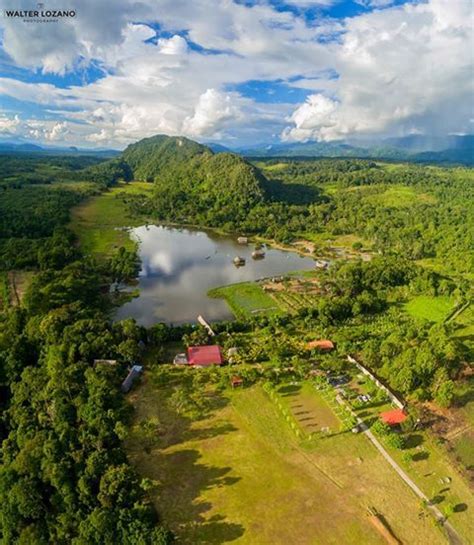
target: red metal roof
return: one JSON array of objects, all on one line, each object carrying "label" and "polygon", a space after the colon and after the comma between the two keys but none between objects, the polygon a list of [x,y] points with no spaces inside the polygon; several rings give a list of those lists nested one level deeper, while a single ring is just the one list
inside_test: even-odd
[{"label": "red metal roof", "polygon": [[394,425],[399,424],[403,422],[407,419],[407,416],[402,409],[394,409],[379,414],[382,421],[389,425]]},{"label": "red metal roof", "polygon": [[222,364],[222,357],[220,347],[216,345],[212,345],[208,346],[204,346],[188,347],[188,363],[191,365],[200,365],[204,366],[216,364]]}]

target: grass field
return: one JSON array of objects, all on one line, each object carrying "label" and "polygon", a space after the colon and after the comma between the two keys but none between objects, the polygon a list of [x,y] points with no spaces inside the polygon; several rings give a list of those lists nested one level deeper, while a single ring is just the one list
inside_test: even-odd
[{"label": "grass field", "polygon": [[[370,522],[366,509],[371,506],[382,514],[393,533],[406,545],[445,544],[445,539],[418,501],[364,436],[341,432],[319,439],[304,448],[267,395],[259,385],[222,394],[207,391],[212,403],[212,411],[204,418],[192,421],[176,414],[169,403],[170,387],[156,385],[152,372],[147,372],[142,385],[130,396],[135,409],[132,431],[126,445],[130,459],[142,475],[156,481],[152,499],[163,518],[178,535],[179,543],[185,545],[234,543],[240,545],[317,545],[321,544],[368,545],[386,543],[379,532]],[[133,430],[150,417],[160,422],[156,445],[147,449]],[[302,392],[304,409],[317,420],[328,422],[332,417],[318,401],[308,400],[309,392]]]},{"label": "grass field", "polygon": [[273,314],[279,313],[280,309],[277,303],[267,294],[263,290],[259,284],[251,282],[245,282],[212,289],[207,293],[211,297],[225,299],[227,303],[236,317],[243,318],[255,315],[256,313]]},{"label": "grass field", "polygon": [[92,197],[79,206],[73,209],[70,227],[78,236],[81,247],[86,254],[92,254],[102,257],[110,255],[116,247],[123,246],[131,250],[135,244],[129,236],[127,231],[122,229],[125,225],[130,227],[142,224],[144,220],[136,220],[129,215],[125,205],[119,197],[125,194],[143,193],[151,191],[151,185],[139,182],[128,184],[123,183],[98,196]]},{"label": "grass field", "polygon": [[429,204],[435,204],[437,199],[433,196],[425,193],[418,193],[411,187],[401,185],[397,186],[394,185],[389,187],[383,191],[367,197],[367,200],[373,204],[388,207],[403,207],[412,206],[414,203],[421,202]]},{"label": "grass field", "polygon": [[451,297],[445,296],[426,296],[422,295],[414,298],[405,304],[405,311],[415,318],[420,318],[434,322],[441,322],[446,318],[453,309],[454,305],[454,301]]}]

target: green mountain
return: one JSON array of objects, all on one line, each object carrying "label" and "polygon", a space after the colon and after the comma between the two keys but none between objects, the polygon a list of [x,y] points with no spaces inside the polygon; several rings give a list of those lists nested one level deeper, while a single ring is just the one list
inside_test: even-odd
[{"label": "green mountain", "polygon": [[143,139],[127,147],[122,154],[122,159],[127,162],[132,170],[135,179],[142,181],[153,181],[161,174],[170,168],[174,169],[179,165],[199,156],[212,154],[210,149],[198,143],[183,137],[171,137],[164,135],[157,135],[152,137]]},{"label": "green mountain", "polygon": [[159,135],[139,141],[127,147],[119,158],[130,167],[133,180],[153,182],[156,189],[152,198],[155,211],[160,218],[172,221],[182,221],[197,222],[209,225],[220,225],[226,221],[237,222],[244,218],[251,208],[264,200],[266,179],[259,170],[238,155],[231,153],[214,153],[210,148],[183,137],[172,137]]}]

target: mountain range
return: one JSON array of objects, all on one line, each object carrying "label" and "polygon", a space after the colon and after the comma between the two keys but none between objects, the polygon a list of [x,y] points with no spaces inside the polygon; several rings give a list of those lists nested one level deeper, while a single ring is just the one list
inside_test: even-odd
[{"label": "mountain range", "polygon": [[243,147],[233,150],[244,156],[250,157],[351,157],[437,163],[449,163],[470,165],[474,164],[474,135],[439,137],[416,135],[411,135],[406,137],[396,138],[390,138],[379,141],[367,140],[353,140],[349,142],[320,142],[288,143]]},{"label": "mountain range", "polygon": [[[474,165],[474,135],[451,135],[445,136],[413,135],[403,137],[380,139],[350,139],[346,141],[262,144],[234,147],[229,147],[220,143],[212,142],[205,145],[194,143],[195,150],[197,145],[217,153],[232,153],[247,157],[345,157],[383,159],[427,163]],[[0,152],[72,154],[95,155],[106,157],[118,156],[121,152],[117,150],[105,148],[98,149],[41,145],[21,140],[0,140]],[[155,137],[141,140],[143,146],[156,145]],[[135,144],[133,144],[125,150],[133,163],[133,152]],[[193,142],[181,136],[182,141]],[[167,150],[165,144],[160,153]]]}]

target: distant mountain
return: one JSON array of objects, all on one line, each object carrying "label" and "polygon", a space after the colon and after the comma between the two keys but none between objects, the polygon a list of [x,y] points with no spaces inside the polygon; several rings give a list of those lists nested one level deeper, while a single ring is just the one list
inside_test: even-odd
[{"label": "distant mountain", "polygon": [[443,136],[417,135],[411,135],[403,137],[383,139],[383,143],[388,147],[405,150],[413,153],[428,152],[439,152],[454,149],[474,150],[474,135],[451,135]]},{"label": "distant mountain", "polygon": [[474,135],[437,137],[433,137],[418,135],[411,135],[406,137],[385,139],[378,141],[363,140],[347,142],[314,142],[274,144],[239,148],[237,151],[246,157],[350,157],[434,163],[448,163],[474,165]]},{"label": "distant mountain", "polygon": [[41,147],[33,144],[27,143],[20,143],[0,142],[0,152],[29,152],[44,151]]},{"label": "distant mountain", "polygon": [[208,147],[183,137],[171,137],[163,135],[157,135],[128,146],[121,155],[119,159],[128,165],[135,180],[154,182],[155,190],[154,195],[160,207],[160,214],[174,218],[179,214],[186,214],[186,210],[191,211],[195,214],[198,209],[208,223],[219,216],[221,221],[243,217],[251,207],[264,199],[266,180],[259,170],[238,155],[231,153],[215,153]]},{"label": "distant mountain", "polygon": [[207,143],[206,145],[215,153],[231,153],[234,151],[228,147],[225,146],[218,143]]},{"label": "distant mountain", "polygon": [[276,157],[280,156],[295,157],[369,157],[371,154],[369,150],[361,147],[356,147],[343,142],[307,142],[303,143],[289,143],[265,145],[238,149],[239,153],[248,157],[254,157],[258,156],[265,157]]},{"label": "distant mountain", "polygon": [[89,148],[80,148],[73,146],[68,147],[56,146],[43,146],[19,140],[9,139],[4,140],[0,140],[0,153],[4,152],[11,153],[38,153],[60,155],[91,155],[105,157],[111,157],[119,155],[121,151],[104,148],[95,149]]}]

